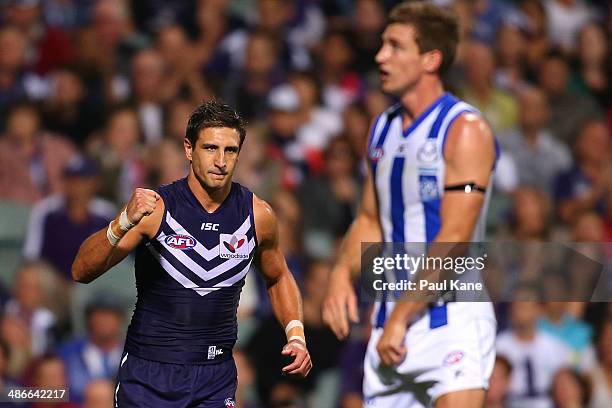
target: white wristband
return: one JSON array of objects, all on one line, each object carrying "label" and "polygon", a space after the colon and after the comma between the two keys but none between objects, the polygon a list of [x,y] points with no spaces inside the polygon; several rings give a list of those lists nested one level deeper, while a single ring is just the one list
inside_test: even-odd
[{"label": "white wristband", "polygon": [[118,237],[113,233],[112,228],[111,226],[113,221],[112,220],[109,224],[106,234],[107,238],[109,242],[112,246],[117,246],[121,238],[122,237]]},{"label": "white wristband", "polygon": [[122,231],[126,232],[128,231],[135,226],[129,219],[127,215],[126,209],[124,209],[121,213],[119,219],[119,226]]},{"label": "white wristband", "polygon": [[304,329],[303,323],[301,321],[297,320],[293,320],[289,322],[285,328],[285,332],[287,336],[288,335],[290,330],[296,327],[302,327],[300,328]]}]

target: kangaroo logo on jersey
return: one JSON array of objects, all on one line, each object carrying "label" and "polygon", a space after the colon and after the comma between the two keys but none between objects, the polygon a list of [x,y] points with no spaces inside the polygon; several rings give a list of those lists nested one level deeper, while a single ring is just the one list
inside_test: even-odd
[{"label": "kangaroo logo on jersey", "polygon": [[248,240],[246,235],[238,234],[233,235],[231,234],[220,234],[220,246],[219,244],[220,252],[220,257],[226,259],[245,259],[249,258]]},{"label": "kangaroo logo on jersey", "polygon": [[419,193],[422,201],[431,201],[440,198],[440,195],[438,189],[438,185],[436,176],[430,175],[419,175]]},{"label": "kangaroo logo on jersey", "polygon": [[165,243],[169,246],[176,249],[186,250],[195,247],[196,243],[195,239],[188,235],[175,234],[165,237]]},{"label": "kangaroo logo on jersey", "polygon": [[432,163],[438,159],[438,154],[436,142],[435,140],[428,140],[418,149],[417,154],[417,158],[419,162],[426,163]]}]

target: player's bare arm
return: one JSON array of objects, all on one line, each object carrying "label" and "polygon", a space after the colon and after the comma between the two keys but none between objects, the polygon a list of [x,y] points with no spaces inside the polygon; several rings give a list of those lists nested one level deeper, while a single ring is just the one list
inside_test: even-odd
[{"label": "player's bare arm", "polygon": [[[72,276],[75,281],[83,283],[88,283],[94,280],[125,258],[140,243],[143,238],[152,238],[159,227],[164,211],[164,203],[158,193],[150,189],[137,188],[134,192],[128,203],[110,224],[110,226],[99,231],[90,236],[81,246],[72,266]],[[121,220],[122,215],[125,211],[125,219]],[[117,241],[111,244],[111,240]]]},{"label": "player's bare arm", "polygon": [[300,377],[306,377],[313,366],[305,341],[304,329],[301,323],[303,319],[301,296],[295,280],[288,268],[283,254],[279,246],[279,234],[276,216],[268,204],[254,195],[253,200],[253,207],[257,237],[259,245],[258,258],[258,268],[267,282],[268,292],[274,313],[281,325],[285,328],[288,340],[282,351],[282,355],[294,357],[294,361],[282,369],[284,374]]},{"label": "player's bare arm", "polygon": [[[495,159],[495,148],[493,135],[487,123],[477,115],[465,113],[453,124],[446,141],[444,154],[446,163],[445,186],[472,184],[486,189]],[[484,201],[484,194],[480,191],[469,193],[459,189],[455,191],[446,191],[441,200],[441,229],[433,242],[466,242],[470,240],[473,231]],[[413,317],[427,305],[425,301],[398,302],[385,325],[384,332],[377,346],[381,361],[388,365],[396,365],[404,359],[406,352],[403,341],[408,324]],[[446,254],[429,254],[437,256]]]},{"label": "player's bare arm", "polygon": [[378,208],[371,170],[368,166],[368,171],[365,179],[359,211],[347,233],[342,244],[338,259],[332,271],[323,308],[323,320],[332,330],[339,340],[348,337],[350,326],[349,321],[357,323],[359,319],[358,313],[357,300],[352,284],[353,277],[357,275],[360,269],[361,249],[361,242],[380,242],[382,238],[378,215]]}]

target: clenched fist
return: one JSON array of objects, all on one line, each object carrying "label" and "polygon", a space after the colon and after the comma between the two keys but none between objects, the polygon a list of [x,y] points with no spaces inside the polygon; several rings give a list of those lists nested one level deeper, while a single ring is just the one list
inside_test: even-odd
[{"label": "clenched fist", "polygon": [[160,198],[159,194],[153,190],[141,188],[137,188],[132,195],[127,205],[126,211],[128,219],[128,221],[135,225],[139,223],[143,217],[152,214],[156,207],[157,202]]}]

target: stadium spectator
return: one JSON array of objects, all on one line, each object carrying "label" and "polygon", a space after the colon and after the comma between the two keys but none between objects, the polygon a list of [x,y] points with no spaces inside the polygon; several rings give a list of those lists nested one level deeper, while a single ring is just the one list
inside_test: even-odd
[{"label": "stadium spectator", "polygon": [[100,195],[105,198],[115,203],[122,202],[129,197],[135,186],[141,186],[145,184],[146,172],[142,149],[140,142],[140,132],[137,115],[134,110],[126,107],[118,107],[108,118],[105,129],[97,139],[93,139],[87,148],[95,160],[100,172]]},{"label": "stadium spectator", "polygon": [[285,71],[279,62],[280,54],[278,40],[268,31],[254,31],[248,35],[243,65],[239,69],[232,71],[227,75],[225,83],[220,91],[226,101],[236,108],[239,113],[248,121],[265,118],[267,111],[267,101],[270,91],[283,80]]},{"label": "stadium spectator", "polygon": [[[571,351],[571,361],[573,366],[584,370],[590,368],[594,360],[594,351],[591,346],[592,336],[592,328],[587,324],[569,313],[569,302],[571,294],[567,283],[561,276],[557,275],[554,286],[562,289],[559,293],[549,296],[549,300],[543,303],[543,314],[537,322],[538,329],[553,336],[566,345]],[[550,287],[554,285],[546,285]]]},{"label": "stadium spectator", "polygon": [[519,3],[520,10],[525,17],[530,28],[529,40],[527,43],[527,62],[531,72],[537,68],[551,47],[550,41],[548,37],[548,23],[543,5],[540,0],[521,0]]},{"label": "stadium spectator", "polygon": [[532,186],[544,191],[547,195],[552,196],[557,176],[562,172],[568,170],[572,164],[572,158],[568,148],[554,137],[547,128],[549,113],[545,95],[537,88],[530,88],[522,91],[519,95],[519,119],[520,127],[498,137],[500,143],[505,152],[511,155],[515,162],[518,173],[520,186]]},{"label": "stadium spectator", "polygon": [[96,197],[98,171],[94,163],[89,159],[82,157],[75,157],[64,169],[63,173],[64,185],[64,193],[47,198],[37,203],[32,209],[24,249],[24,257],[31,260],[42,259],[51,264],[67,281],[71,281],[70,268],[80,245],[89,235],[105,226],[114,218],[115,210],[114,206],[109,202]]},{"label": "stadium spectator", "polygon": [[66,136],[78,147],[82,148],[90,134],[103,124],[99,107],[93,105],[86,95],[86,89],[78,71],[72,68],[62,68],[50,73],[49,93],[43,104],[42,115],[43,126],[50,131]]},{"label": "stadium spectator", "polygon": [[526,22],[518,23],[514,23],[506,22],[498,29],[497,34],[496,50],[497,58],[497,66],[494,78],[494,84],[508,92],[519,92],[528,85],[527,80],[527,62],[528,36]]},{"label": "stadium spectator", "polygon": [[590,373],[590,378],[592,386],[592,396],[590,408],[597,408],[607,406],[612,399],[612,321],[609,316],[606,316],[598,328],[599,329],[596,338],[596,344],[598,360],[595,366]]},{"label": "stadium spectator", "polygon": [[356,161],[348,141],[343,138],[335,138],[329,144],[324,157],[324,173],[319,176],[313,176],[305,180],[297,194],[302,209],[304,229],[304,242],[309,255],[318,258],[330,259],[333,255],[334,241],[344,234],[354,217],[355,210],[355,204],[359,195],[359,187],[356,175]]},{"label": "stadium spectator", "polygon": [[167,90],[171,85],[164,74],[165,68],[165,62],[162,58],[159,52],[152,49],[144,49],[136,54],[132,61],[131,68],[131,80],[132,86],[130,98],[138,117],[138,122],[146,144],[155,144],[159,142],[163,135],[163,103],[167,102],[167,98],[172,92]]},{"label": "stadium spectator", "polygon": [[588,407],[590,399],[590,385],[585,377],[577,371],[565,368],[558,371],[555,376],[551,391],[552,397],[555,407],[562,408],[571,408]]},{"label": "stadium spectator", "polygon": [[49,307],[59,293],[59,287],[56,272],[47,265],[40,262],[30,262],[24,264],[17,270],[13,292],[13,298],[8,301],[4,309],[4,315],[16,318],[28,328],[31,342],[29,347],[33,356],[39,356],[51,349],[55,341],[55,330],[58,320],[57,315]]},{"label": "stadium spectator", "polygon": [[198,69],[197,62],[194,51],[192,52],[193,45],[189,42],[186,31],[181,27],[175,25],[165,27],[158,33],[157,40],[157,48],[164,62],[164,76],[165,80],[161,92],[161,100],[165,102],[169,102],[180,96],[185,97],[195,105],[200,101],[212,98],[212,94]]},{"label": "stadium spectator", "polygon": [[515,98],[510,94],[496,87],[493,82],[493,77],[495,73],[495,61],[492,49],[483,43],[473,41],[466,45],[466,55],[463,61],[465,72],[465,83],[461,88],[460,93],[463,99],[481,111],[491,126],[493,131],[497,134],[516,127],[518,118],[518,108]]},{"label": "stadium spectator", "polygon": [[349,41],[347,32],[337,30],[328,32],[323,39],[318,53],[317,70],[317,77],[321,84],[321,90],[322,100],[325,106],[337,112],[342,112],[351,103],[355,102],[362,95],[364,83],[358,74],[352,69],[351,65],[354,59],[354,53]]},{"label": "stadium spectator", "polygon": [[28,51],[30,58],[29,64],[36,73],[43,75],[63,65],[71,62],[74,56],[74,52],[72,44],[68,36],[59,29],[45,25],[42,16],[42,5],[40,0],[10,0],[5,10],[4,16],[8,25],[14,26],[21,31],[23,35],[27,37],[30,47]]},{"label": "stadium spectator", "polygon": [[96,295],[86,306],[87,333],[85,337],[78,337],[69,340],[60,347],[58,352],[65,365],[66,373],[70,387],[70,400],[79,403],[84,401],[87,384],[91,381],[97,379],[106,379],[114,382],[121,358],[124,317],[125,311],[123,301],[111,293],[103,292]]},{"label": "stadium spectator", "polygon": [[560,53],[552,52],[541,62],[538,73],[538,84],[546,94],[551,113],[548,126],[554,136],[567,144],[571,145],[583,122],[601,116],[601,111],[592,97],[569,90],[568,84],[570,72],[568,63]]},{"label": "stadium spectator", "polygon": [[[69,383],[66,374],[66,369],[61,359],[55,353],[47,353],[37,359],[33,360],[30,366],[26,381],[27,386],[40,389],[64,390],[68,390]],[[31,408],[79,408],[74,402],[44,402],[36,401],[30,404]]]},{"label": "stadium spectator", "polygon": [[97,0],[91,10],[89,27],[91,27],[93,40],[97,56],[96,63],[103,73],[110,77],[112,90],[110,94],[113,102],[120,100],[126,96],[130,85],[125,83],[125,79],[129,71],[130,61],[138,50],[146,46],[148,40],[137,32],[133,31],[127,3],[115,0]]},{"label": "stadium spectator", "polygon": [[551,208],[550,201],[546,195],[542,191],[532,187],[525,187],[517,190],[514,194],[514,199],[510,221],[510,230],[513,237],[516,241],[544,241],[549,237],[551,224]]},{"label": "stadium spectator", "polygon": [[566,172],[560,174],[556,182],[555,197],[558,207],[558,214],[561,220],[567,223],[571,222],[580,212],[594,210],[602,214],[604,206],[604,201],[608,192],[612,190],[612,172],[610,168],[610,138],[608,129],[602,121],[587,121],[581,127],[574,145],[574,166]]},{"label": "stadium spectator", "polygon": [[245,141],[241,149],[240,160],[240,164],[235,172],[235,176],[236,181],[246,186],[258,196],[266,200],[271,200],[272,198],[281,187],[282,183],[284,165],[281,159],[268,154],[269,152],[266,127],[260,124],[251,126],[247,129],[249,136]]},{"label": "stadium spectator", "polygon": [[584,0],[545,0],[543,3],[548,23],[548,35],[553,46],[559,47],[569,54],[574,49],[577,36],[581,28],[591,20],[594,16],[593,12]]},{"label": "stadium spectator", "polygon": [[[0,27],[0,111],[3,115],[7,113],[8,108],[17,101],[26,98],[29,94],[28,79],[32,77],[26,70],[25,66],[26,62],[27,40],[25,36],[18,30],[14,27],[8,26]],[[5,120],[3,117],[0,124],[5,125]]]},{"label": "stadium spectator", "polygon": [[612,82],[610,79],[612,76],[612,53],[605,36],[606,34],[603,28],[599,25],[595,23],[590,23],[582,27],[579,33],[577,49],[577,56],[573,72],[570,81],[570,87],[580,92],[593,96],[598,103],[602,108],[607,109],[612,105]]},{"label": "stadium spectator", "polygon": [[294,87],[288,84],[284,84],[275,88],[270,92],[267,103],[268,107],[269,139],[271,150],[270,154],[274,157],[281,158],[286,164],[283,177],[283,185],[293,189],[302,182],[308,170],[307,156],[305,151],[297,139],[296,136],[301,124],[302,120],[300,113],[300,100],[299,95]]},{"label": "stadium spectator", "polygon": [[0,161],[2,165],[0,169],[0,197],[4,199],[19,202],[30,205],[50,194],[60,193],[62,189],[62,170],[75,154],[73,146],[62,138],[51,134],[41,129],[39,112],[33,104],[27,103],[12,104],[7,117],[6,133],[0,139]]},{"label": "stadium spectator", "polygon": [[114,402],[114,384],[111,380],[103,379],[97,379],[89,382],[85,390],[84,395],[83,408],[108,408],[113,406]]},{"label": "stadium spectator", "polygon": [[[367,109],[363,104],[358,102],[347,106],[343,113],[343,125],[344,131],[342,136],[346,138],[356,159],[363,167],[366,150],[365,148],[368,137],[369,124],[371,119],[368,115]],[[361,174],[363,175],[365,169],[361,168]]]},{"label": "stadium spectator", "polygon": [[0,337],[7,345],[9,350],[6,370],[7,374],[10,378],[21,379],[28,365],[33,357],[31,347],[31,336],[29,328],[18,316],[4,315],[0,323]]},{"label": "stadium spectator", "polygon": [[473,2],[474,3],[472,11],[474,16],[473,26],[471,34],[472,38],[482,42],[490,46],[494,45],[498,28],[503,25],[504,21],[514,11],[507,2],[498,0],[478,0]]},{"label": "stadium spectator", "polygon": [[374,0],[359,0],[355,2],[353,10],[353,15],[350,20],[349,33],[349,41],[353,46],[355,57],[353,66],[356,71],[362,75],[367,76],[372,73],[377,71],[378,67],[375,63],[375,56],[379,49],[381,44],[381,35],[385,25],[385,10],[381,2]]},{"label": "stadium spectator", "polygon": [[342,130],[342,120],[340,115],[335,111],[322,105],[319,87],[315,77],[308,73],[296,73],[289,75],[288,83],[296,90],[299,100],[299,109],[300,125],[296,133],[296,139],[307,157],[309,172],[315,172],[320,171],[320,159],[323,151],[331,138],[338,135]]},{"label": "stadium spectator", "polygon": [[182,149],[184,141],[188,118],[196,105],[186,99],[181,98],[174,100],[169,104],[166,117],[165,115],[165,129],[164,138],[170,140]]},{"label": "stadium spectator", "polygon": [[537,328],[537,320],[541,315],[541,308],[537,301],[537,294],[531,286],[522,286],[515,290],[515,300],[510,307],[511,329],[501,332],[498,336],[496,342],[497,354],[508,359],[513,366],[508,397],[508,407],[551,407],[549,392],[555,374],[557,370],[569,364],[569,351],[560,341]]}]

